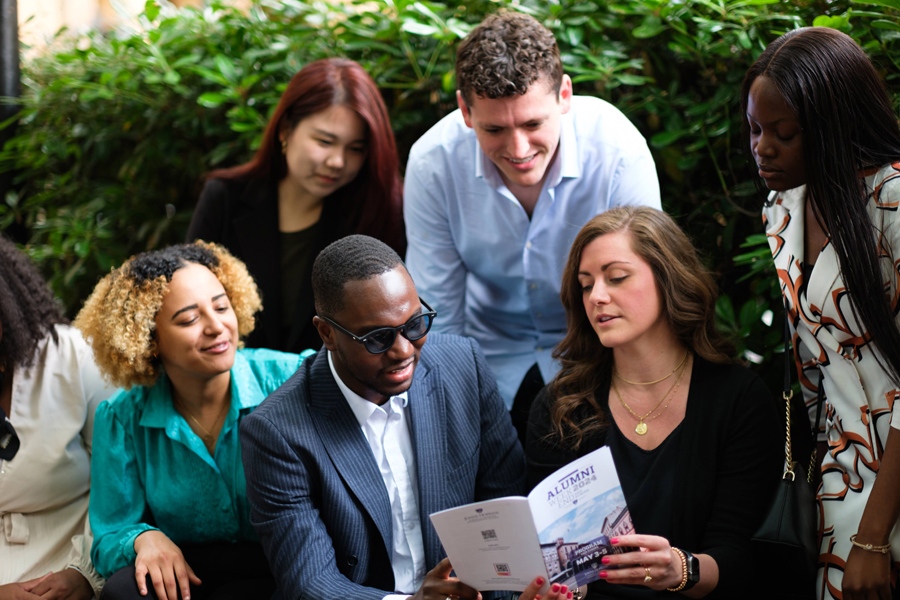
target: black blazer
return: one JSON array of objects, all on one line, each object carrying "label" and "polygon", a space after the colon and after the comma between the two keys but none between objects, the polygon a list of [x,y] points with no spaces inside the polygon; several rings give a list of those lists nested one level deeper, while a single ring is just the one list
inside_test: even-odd
[{"label": "black blazer", "polygon": [[[263,311],[257,315],[257,326],[245,340],[246,347],[265,348],[297,353],[308,348],[317,349],[321,346],[321,340],[312,322],[315,310],[310,281],[313,260],[324,247],[349,232],[342,231],[337,203],[325,201],[314,248],[304,275],[297,284],[302,286],[299,303],[293,307],[282,307],[277,182],[268,179],[246,180],[209,179],[205,184],[188,230],[187,241],[202,240],[221,244],[246,264],[262,295]],[[283,339],[281,326],[283,310],[294,310],[294,325],[288,340]]]},{"label": "black blazer", "polygon": [[[752,372],[742,366],[714,364],[695,356],[680,446],[678,450],[677,488],[672,490],[660,490],[660,496],[671,500],[674,516],[670,544],[697,554],[708,554],[716,560],[719,570],[719,583],[707,598],[755,598],[765,594],[755,587],[754,568],[781,568],[767,563],[764,557],[752,557],[749,539],[760,523],[781,475],[784,458],[784,432],[778,406],[764,383]],[[529,489],[557,469],[605,444],[605,431],[585,439],[578,451],[562,448],[549,438],[551,398],[546,387],[532,405],[526,447]],[[606,584],[590,584],[589,597],[614,597],[614,588]],[[595,395],[609,420],[609,383]],[[653,531],[636,531],[653,535]],[[636,523],[640,515],[632,515]]]}]

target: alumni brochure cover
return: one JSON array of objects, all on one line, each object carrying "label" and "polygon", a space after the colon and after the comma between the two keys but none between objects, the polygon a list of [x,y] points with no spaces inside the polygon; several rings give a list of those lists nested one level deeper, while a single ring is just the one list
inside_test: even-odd
[{"label": "alumni brochure cover", "polygon": [[609,545],[610,538],[633,533],[634,529],[609,449],[603,447],[561,468],[541,482],[527,497],[509,497],[480,502],[435,513],[430,516],[459,580],[476,589],[523,591],[536,576],[544,576],[548,582],[564,584],[570,587],[583,586],[600,578],[600,571],[607,568],[601,561],[604,555],[625,551]]}]

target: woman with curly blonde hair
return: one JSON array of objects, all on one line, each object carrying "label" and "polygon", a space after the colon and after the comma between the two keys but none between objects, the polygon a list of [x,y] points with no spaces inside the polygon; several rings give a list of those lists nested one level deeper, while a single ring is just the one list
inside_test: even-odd
[{"label": "woman with curly blonde hair", "polygon": [[238,434],[240,421],[292,375],[305,356],[272,351],[240,349],[240,338],[253,330],[255,314],[261,307],[258,291],[244,264],[216,244],[195,242],[137,255],[102,279],[74,322],[92,346],[99,367],[109,381],[124,388],[96,410],[90,519],[95,535],[91,554],[97,571],[109,578],[102,599],[139,598],[218,598],[267,597],[275,588],[250,520]]}]

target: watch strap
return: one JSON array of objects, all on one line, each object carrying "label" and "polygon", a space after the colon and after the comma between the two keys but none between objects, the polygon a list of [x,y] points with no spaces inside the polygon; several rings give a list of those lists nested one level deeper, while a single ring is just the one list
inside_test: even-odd
[{"label": "watch strap", "polygon": [[688,551],[681,550],[685,557],[686,575],[686,580],[683,591],[689,590],[700,581],[700,564],[698,558]]}]

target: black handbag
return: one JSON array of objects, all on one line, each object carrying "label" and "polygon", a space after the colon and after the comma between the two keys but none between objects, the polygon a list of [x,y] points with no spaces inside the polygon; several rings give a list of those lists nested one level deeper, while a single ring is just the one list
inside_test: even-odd
[{"label": "black handbag", "polygon": [[[806,421],[806,409],[801,401],[798,406],[792,406],[793,394],[790,381],[790,356],[788,348],[790,332],[786,310],[785,315],[785,350],[784,398],[786,419],[785,470],[759,528],[752,537],[753,550],[758,559],[773,567],[767,571],[767,598],[813,598],[818,555],[815,497],[812,485],[815,465],[815,442],[823,399],[822,381],[819,386],[815,424],[809,431],[805,426],[795,427],[792,437],[792,408],[800,413],[798,424]],[[808,467],[793,460],[793,443],[809,449],[810,460]]]}]

